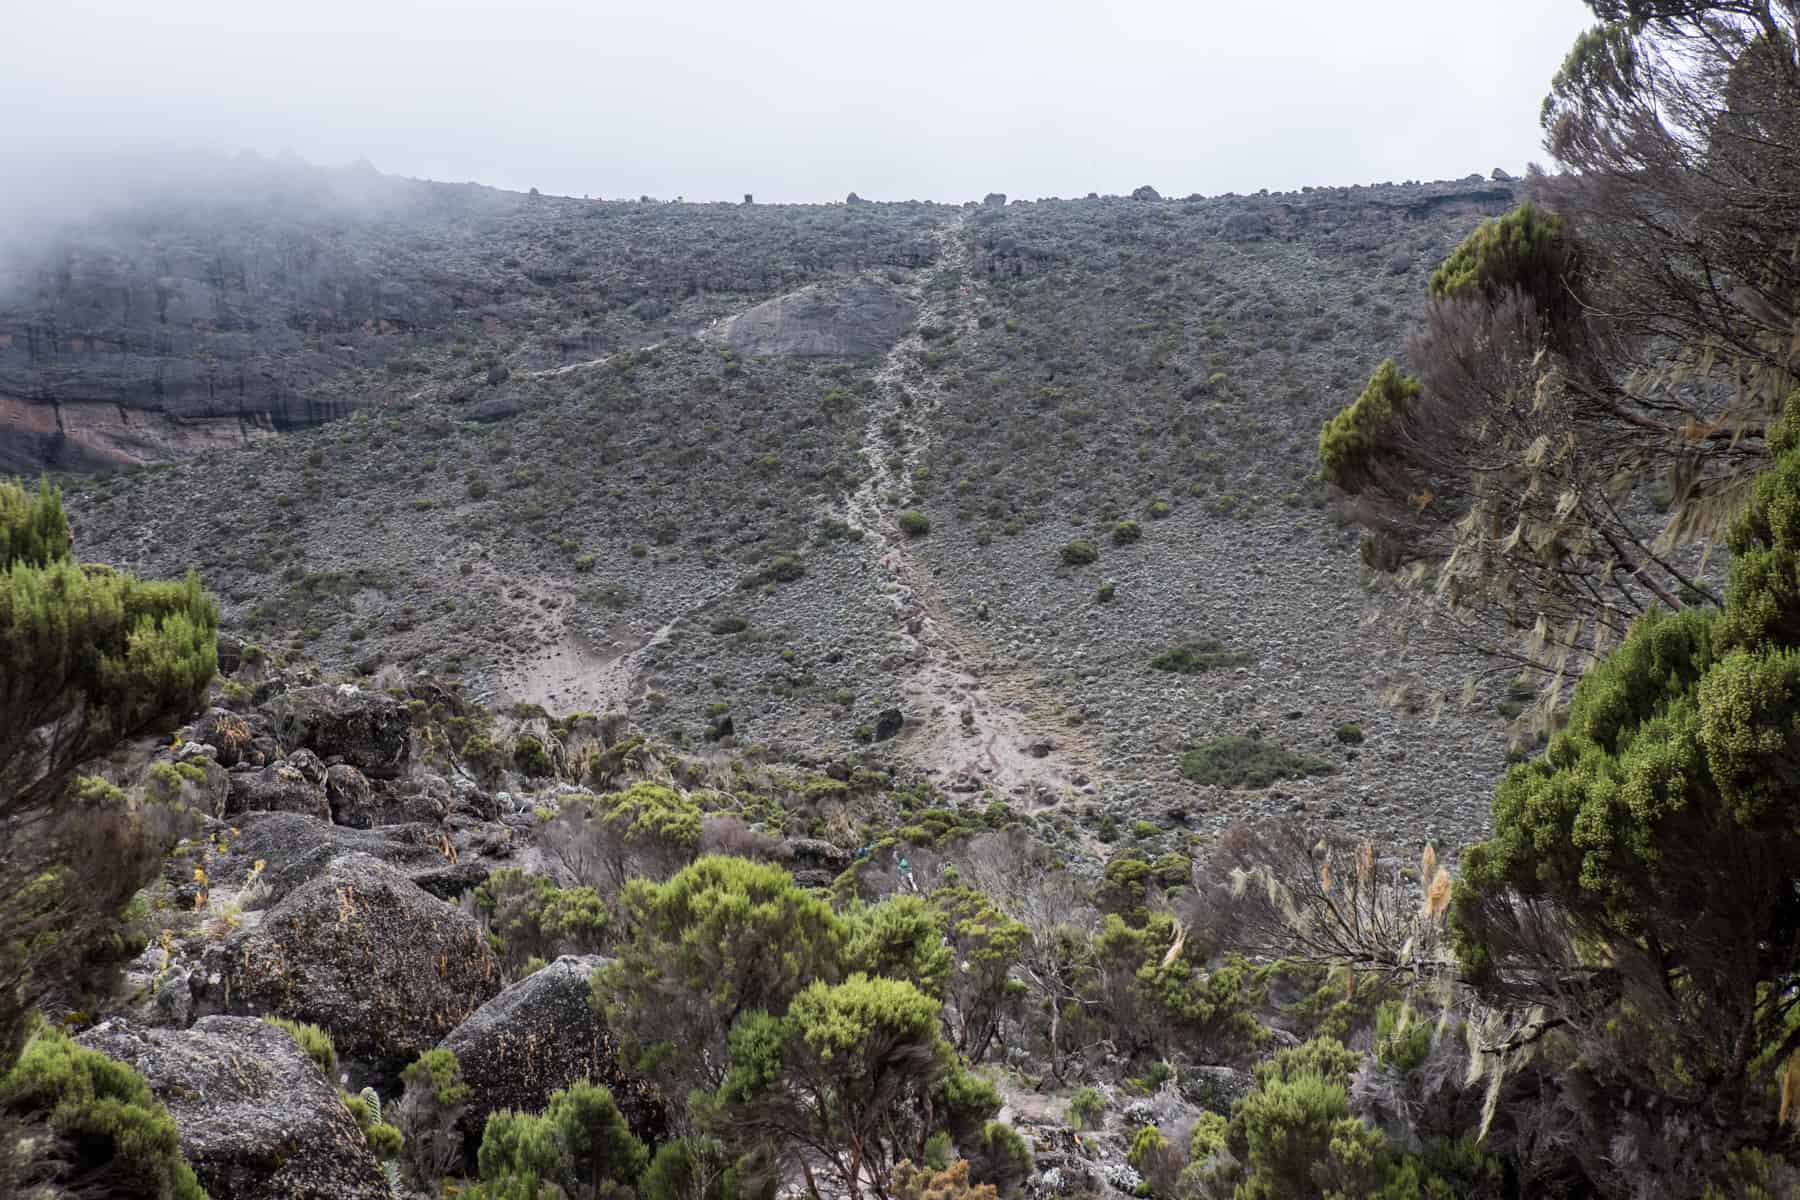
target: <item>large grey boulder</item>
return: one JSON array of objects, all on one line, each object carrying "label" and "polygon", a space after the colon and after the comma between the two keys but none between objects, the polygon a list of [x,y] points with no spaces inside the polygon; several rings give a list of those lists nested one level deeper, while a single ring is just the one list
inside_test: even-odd
[{"label": "large grey boulder", "polygon": [[339,1052],[366,1061],[377,1075],[394,1073],[465,1020],[499,990],[499,968],[479,926],[471,917],[420,888],[402,871],[366,853],[352,853],[334,858],[314,877],[294,888],[252,928],[246,928],[207,951],[198,983],[199,1010],[257,1014],[271,1013],[318,1024],[332,1032]]},{"label": "large grey boulder", "polygon": [[338,757],[372,779],[393,779],[402,774],[410,758],[410,719],[405,705],[389,695],[348,685],[319,685],[296,689],[271,699],[265,707],[271,716],[277,736],[290,748],[303,747],[328,760]]},{"label": "large grey boulder", "polygon": [[207,710],[186,732],[188,741],[213,746],[216,762],[227,768],[235,766],[252,754],[254,741],[259,734],[266,732],[261,714],[243,715],[217,707]]},{"label": "large grey boulder", "polygon": [[853,863],[851,852],[823,839],[794,837],[786,839],[778,850],[779,859],[791,873],[796,883],[803,887],[829,887],[839,874]]},{"label": "large grey boulder", "polygon": [[[335,860],[358,852],[383,861],[432,895],[449,900],[484,882],[494,863],[483,851],[491,841],[508,831],[464,821],[451,828],[437,823],[407,823],[365,830],[331,824],[315,816],[270,812],[244,815],[229,858],[216,859],[208,872],[216,882],[228,885],[240,884],[256,860],[265,862],[262,879],[268,905],[278,904],[297,888],[325,873]],[[509,841],[500,848],[510,850]]]},{"label": "large grey boulder", "polygon": [[725,343],[751,356],[776,356],[858,358],[887,352],[913,322],[917,306],[893,288],[875,280],[859,279],[845,283],[811,287],[764,302],[731,319],[724,329]]},{"label": "large grey boulder", "polygon": [[458,1124],[471,1162],[489,1113],[505,1108],[539,1112],[553,1092],[586,1078],[607,1086],[636,1134],[653,1142],[666,1139],[669,1119],[661,1097],[650,1084],[625,1072],[617,1061],[615,1043],[589,1003],[590,976],[605,961],[597,956],[563,956],[500,993],[443,1039],[441,1046],[455,1053],[472,1096]]},{"label": "large grey boulder", "polygon": [[209,1015],[186,1030],[144,1027],[116,1018],[87,1031],[76,1040],[136,1069],[176,1122],[182,1151],[213,1200],[383,1200],[389,1193],[380,1166],[335,1089],[287,1033],[254,1018]]},{"label": "large grey boulder", "polygon": [[1270,226],[1266,216],[1258,212],[1246,211],[1239,211],[1231,214],[1224,219],[1219,228],[1219,237],[1223,240],[1235,242],[1256,241],[1266,238],[1270,232]]},{"label": "large grey boulder", "polygon": [[229,777],[229,788],[224,814],[229,817],[252,812],[280,812],[300,814],[329,820],[331,813],[325,791],[319,782],[309,779],[302,769],[285,761],[265,768],[233,771]]},{"label": "large grey boulder", "polygon": [[359,829],[372,828],[376,816],[371,786],[366,776],[356,768],[346,763],[332,766],[327,770],[324,785],[332,821],[337,824]]}]

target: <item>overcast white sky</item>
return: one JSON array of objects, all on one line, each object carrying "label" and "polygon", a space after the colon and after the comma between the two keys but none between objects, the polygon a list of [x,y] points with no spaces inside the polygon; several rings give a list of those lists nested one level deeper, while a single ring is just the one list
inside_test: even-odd
[{"label": "overcast white sky", "polygon": [[969,200],[993,189],[1024,197],[1127,191],[1146,182],[1171,195],[1453,177],[1540,160],[1536,114],[1551,74],[1591,13],[1577,0],[1296,0],[1283,6],[1222,0],[740,0],[659,0],[649,3],[471,0],[426,4],[363,0],[0,0],[0,138],[53,150],[167,143],[297,154],[333,166],[365,157],[389,173],[579,195],[826,201],[854,190],[871,199]]}]

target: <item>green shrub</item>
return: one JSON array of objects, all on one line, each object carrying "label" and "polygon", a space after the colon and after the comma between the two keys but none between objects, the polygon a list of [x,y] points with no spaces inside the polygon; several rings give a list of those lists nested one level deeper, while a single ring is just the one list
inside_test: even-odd
[{"label": "green shrub", "polygon": [[536,778],[551,775],[554,771],[552,760],[542,740],[532,734],[521,734],[515,740],[512,757],[515,767],[527,776]]},{"label": "green shrub", "polygon": [[1114,543],[1121,546],[1136,543],[1142,539],[1142,528],[1136,520],[1120,520],[1113,528],[1111,535]]},{"label": "green shrub", "polygon": [[1024,1138],[1010,1126],[999,1121],[987,1121],[975,1146],[965,1155],[970,1164],[970,1177],[975,1183],[993,1186],[1001,1197],[1015,1194],[1033,1171],[1032,1155]]},{"label": "green shrub", "polygon": [[1171,505],[1165,500],[1158,499],[1151,501],[1147,508],[1148,515],[1155,520],[1167,519],[1171,512]]},{"label": "green shrub", "polygon": [[379,1096],[370,1088],[365,1088],[357,1095],[339,1093],[342,1101],[363,1134],[367,1145],[383,1161],[395,1158],[404,1148],[405,1138],[399,1128],[383,1121]]},{"label": "green shrub", "polygon": [[1345,745],[1358,745],[1364,742],[1365,734],[1360,724],[1352,722],[1339,725],[1334,732],[1337,741]]},{"label": "green shrub", "polygon": [[[53,1192],[58,1195],[141,1197],[163,1200],[206,1200],[206,1194],[182,1154],[175,1123],[136,1070],[101,1053],[79,1047],[63,1033],[45,1029],[34,1035],[0,1083],[0,1116],[25,1127],[7,1130],[8,1148],[27,1161],[6,1162],[5,1167],[36,1168],[49,1175],[44,1184],[66,1183],[79,1190]],[[32,1126],[46,1126],[57,1144],[44,1146],[29,1136]]]},{"label": "green shrub", "polygon": [[740,587],[746,590],[770,583],[794,582],[805,575],[805,566],[799,559],[789,555],[778,555],[765,566],[740,580]]},{"label": "green shrub", "polygon": [[645,1072],[661,1069],[672,1083],[693,1087],[714,1082],[705,1064],[723,1062],[730,1025],[736,1013],[757,1010],[779,1014],[809,981],[834,974],[848,934],[844,923],[822,897],[799,888],[785,869],[716,854],[698,859],[661,884],[632,878],[619,900],[623,923],[632,935],[615,949],[616,959],[595,972],[591,1000],[619,1041],[625,1060]]},{"label": "green shrub", "polygon": [[1433,1039],[1433,1023],[1420,1019],[1410,1006],[1400,1001],[1390,1001],[1382,1004],[1377,1011],[1375,1050],[1377,1061],[1404,1074],[1421,1066],[1430,1050]]},{"label": "green shrub", "polygon": [[729,636],[744,632],[749,628],[749,622],[741,616],[731,615],[726,615],[715,619],[709,627],[709,632],[718,636]]},{"label": "green shrub", "polygon": [[1156,1125],[1140,1127],[1134,1135],[1127,1154],[1127,1162],[1141,1174],[1147,1174],[1150,1167],[1152,1157],[1168,1149],[1170,1144]]},{"label": "green shrub", "polygon": [[46,826],[77,798],[71,784],[81,765],[126,738],[167,724],[197,708],[217,668],[218,607],[191,572],[183,582],[146,582],[102,565],[75,561],[60,493],[43,483],[34,491],[0,480],[0,699],[0,807],[16,825],[0,833],[9,851],[0,861],[0,973],[9,983],[0,999],[0,1071],[9,1067],[24,1038],[22,1015],[53,975],[81,953],[154,872],[161,845],[122,804],[98,804],[52,838],[24,837],[20,829]]},{"label": "green shrub", "polygon": [[693,860],[701,837],[703,816],[698,803],[689,795],[659,784],[640,782],[623,791],[607,793],[590,801],[571,800],[544,829],[541,837],[548,850],[581,879],[593,881],[612,892],[625,887],[628,879],[660,880]]},{"label": "green shrub", "polygon": [[1254,659],[1246,652],[1228,650],[1216,639],[1199,639],[1172,647],[1156,655],[1149,663],[1152,669],[1175,673],[1198,674],[1209,670],[1246,665]]},{"label": "green shrub", "polygon": [[1561,216],[1544,212],[1528,202],[1502,216],[1489,219],[1468,235],[1432,274],[1428,287],[1430,298],[1440,300],[1479,295],[1493,302],[1520,290],[1537,302],[1545,319],[1566,312],[1579,301],[1570,294],[1570,280],[1581,270],[1581,255]]},{"label": "green shrub", "polygon": [[1384,360],[1377,368],[1357,400],[1334,416],[1321,430],[1318,450],[1322,477],[1343,490],[1354,492],[1369,476],[1374,458],[1393,426],[1403,419],[1421,391],[1418,380],[1401,374],[1393,359]]},{"label": "green shrub", "polygon": [[1091,564],[1099,559],[1099,552],[1090,541],[1083,539],[1076,539],[1065,545],[1060,552],[1061,561],[1068,566],[1079,566]]},{"label": "green shrub", "polygon": [[504,751],[487,733],[477,730],[466,737],[459,752],[461,758],[480,775],[491,776],[499,771],[505,759]]},{"label": "green shrub", "polygon": [[474,892],[473,905],[488,927],[489,940],[509,977],[522,977],[533,959],[543,961],[563,954],[594,954],[603,947],[610,916],[596,889],[586,886],[559,888],[551,877],[528,873],[515,867],[495,870]]},{"label": "green shrub", "polygon": [[1099,1129],[1104,1116],[1105,1102],[1098,1090],[1085,1086],[1075,1092],[1069,1103],[1069,1112],[1077,1129],[1086,1130]]},{"label": "green shrub", "polygon": [[377,1121],[371,1123],[363,1129],[366,1144],[377,1157],[384,1161],[397,1157],[404,1148],[404,1136],[395,1125]]},{"label": "green shrub", "polygon": [[452,1050],[437,1048],[423,1053],[402,1071],[402,1082],[420,1087],[438,1105],[447,1109],[466,1104],[471,1094],[471,1090],[463,1078],[460,1063]]},{"label": "green shrub", "polygon": [[454,1052],[438,1047],[420,1055],[400,1073],[406,1088],[395,1123],[404,1135],[404,1147],[417,1176],[430,1184],[457,1165],[464,1157],[463,1137],[456,1127],[473,1095]]},{"label": "green shrub", "polygon": [[1110,580],[1103,583],[1096,593],[1096,600],[1100,603],[1109,603],[1114,599],[1116,592],[1116,583]]},{"label": "green shrub", "polygon": [[1332,773],[1336,768],[1326,760],[1297,754],[1277,745],[1253,737],[1230,735],[1203,743],[1181,756],[1182,775],[1195,782],[1237,789],[1264,788],[1276,782]]},{"label": "green shrub", "polygon": [[334,1043],[330,1033],[314,1024],[304,1023],[273,1015],[261,1018],[267,1023],[286,1032],[327,1077],[336,1080],[337,1058]]},{"label": "green shrub", "polygon": [[1210,1111],[1202,1111],[1197,1117],[1190,1133],[1189,1157],[1192,1162],[1201,1162],[1226,1149],[1229,1121],[1223,1114]]},{"label": "green shrub", "polygon": [[[834,987],[818,979],[795,995],[781,1018],[759,1010],[746,1011],[732,1026],[729,1045],[731,1070],[713,1099],[729,1123],[810,1156],[831,1179],[834,1194],[854,1194],[864,1185],[849,1156],[840,1153],[845,1130],[859,1130],[870,1166],[896,1162],[938,1127],[949,1127],[957,1106],[934,1104],[933,1094],[953,1070],[954,1056],[941,1039],[938,1002],[907,982],[855,974]],[[983,1125],[973,1125],[966,1133],[968,1144],[995,1145]],[[927,1125],[914,1115],[927,1113],[935,1119]]]},{"label": "green shrub", "polygon": [[916,510],[905,510],[898,515],[898,524],[901,532],[907,536],[915,538],[923,536],[930,532],[931,522],[926,515]]},{"label": "green shrub", "polygon": [[853,904],[842,914],[850,932],[843,956],[847,969],[875,976],[906,980],[930,996],[941,998],[954,963],[952,952],[944,943],[947,915],[924,897],[902,893],[873,905]]}]

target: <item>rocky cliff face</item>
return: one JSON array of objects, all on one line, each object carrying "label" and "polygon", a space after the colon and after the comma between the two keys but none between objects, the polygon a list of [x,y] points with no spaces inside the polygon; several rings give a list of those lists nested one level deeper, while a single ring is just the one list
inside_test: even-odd
[{"label": "rocky cliff face", "polygon": [[594,202],[395,179],[364,170],[326,171],[290,164],[249,162],[191,184],[161,188],[101,215],[25,229],[0,240],[0,471],[72,470],[160,462],[325,422],[417,389],[433,351],[475,364],[478,375],[500,360],[537,367],[581,360],[705,327],[721,316],[824,276],[882,264],[917,265],[931,254],[915,229],[930,206],[892,205],[829,210],[821,222],[805,210]]}]

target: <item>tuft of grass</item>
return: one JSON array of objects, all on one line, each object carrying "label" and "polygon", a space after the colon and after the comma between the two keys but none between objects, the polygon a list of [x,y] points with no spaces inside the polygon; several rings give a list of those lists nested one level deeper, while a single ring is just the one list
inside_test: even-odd
[{"label": "tuft of grass", "polygon": [[285,1031],[329,1079],[336,1077],[337,1057],[333,1040],[329,1032],[314,1024],[295,1021],[278,1016],[270,1015],[263,1017],[264,1022]]}]

